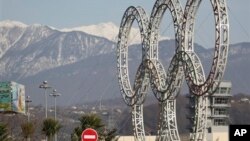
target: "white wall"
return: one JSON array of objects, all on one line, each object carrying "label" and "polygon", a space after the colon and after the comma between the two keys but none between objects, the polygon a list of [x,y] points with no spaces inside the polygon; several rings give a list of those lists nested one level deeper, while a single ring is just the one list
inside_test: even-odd
[{"label": "white wall", "polygon": [[[135,141],[135,140],[134,136],[120,136],[118,141]],[[145,139],[147,141],[155,141],[156,137],[157,136],[146,136]]]}]

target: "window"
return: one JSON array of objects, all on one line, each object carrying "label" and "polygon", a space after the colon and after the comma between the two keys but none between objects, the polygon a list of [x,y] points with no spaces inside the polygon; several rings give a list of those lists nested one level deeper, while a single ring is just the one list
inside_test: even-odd
[{"label": "window", "polygon": [[229,98],[225,97],[216,97],[214,103],[215,104],[228,104],[229,102]]},{"label": "window", "polygon": [[225,119],[214,119],[214,125],[217,126],[223,126],[228,125],[227,122],[227,120]]},{"label": "window", "polygon": [[221,87],[220,92],[222,94],[226,94],[227,92],[227,87]]},{"label": "window", "polygon": [[231,88],[228,88],[228,94],[231,94]]},{"label": "window", "polygon": [[224,108],[218,108],[214,109],[214,115],[228,115],[229,113],[228,114],[228,109]]}]

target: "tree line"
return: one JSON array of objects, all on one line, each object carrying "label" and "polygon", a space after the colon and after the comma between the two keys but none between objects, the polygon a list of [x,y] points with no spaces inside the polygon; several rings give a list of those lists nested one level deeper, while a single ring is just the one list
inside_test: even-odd
[{"label": "tree line", "polygon": [[[79,119],[80,123],[79,126],[75,127],[71,134],[71,141],[81,141],[81,135],[84,130],[88,128],[90,128],[95,129],[98,133],[98,140],[103,141],[117,141],[119,137],[117,136],[116,129],[110,129],[106,128],[105,124],[102,123],[102,120],[98,115],[94,114],[88,114],[81,116]],[[31,122],[24,122],[20,124],[21,132],[21,137],[17,138],[16,137],[12,137],[12,133],[10,133],[10,129],[8,129],[8,125],[4,122],[0,122],[0,141],[19,141],[39,140],[34,137],[35,129],[39,129],[34,121],[29,121]],[[62,126],[59,121],[52,118],[48,118],[43,120],[41,130],[41,134],[45,136],[48,140],[49,141],[53,141],[55,135],[59,132],[62,127]]]}]

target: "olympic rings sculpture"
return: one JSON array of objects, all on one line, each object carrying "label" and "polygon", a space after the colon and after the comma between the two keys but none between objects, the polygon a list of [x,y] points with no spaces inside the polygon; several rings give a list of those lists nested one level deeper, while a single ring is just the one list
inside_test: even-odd
[{"label": "olympic rings sculpture", "polygon": [[[143,8],[130,6],[124,13],[120,26],[117,47],[117,58],[118,78],[122,95],[124,100],[127,105],[132,106],[132,116],[134,131],[136,139],[140,141],[145,140],[145,135],[143,119],[143,104],[150,86],[161,107],[158,135],[157,140],[164,141],[162,140],[180,141],[176,119],[176,104],[175,106],[176,97],[179,93],[184,79],[185,78],[190,91],[194,95],[195,105],[195,113],[193,123],[193,129],[190,140],[204,140],[205,135],[207,112],[207,97],[208,93],[213,94],[223,77],[226,66],[229,40],[229,29],[226,0],[211,0],[211,4],[213,8],[215,23],[215,44],[214,55],[211,68],[207,79],[205,76],[202,64],[198,56],[194,51],[193,43],[194,37],[194,24],[197,11],[202,0],[187,0],[185,10],[183,10],[179,1],[177,0],[157,0],[154,5],[150,18],[148,18]],[[176,48],[175,54],[170,64],[167,73],[165,70],[158,57],[158,44],[159,28],[163,15],[168,8],[172,16],[175,34]],[[128,38],[132,25],[134,21],[137,21],[140,32],[142,44],[142,61],[137,70],[134,84],[132,89],[129,78],[128,61]]]}]

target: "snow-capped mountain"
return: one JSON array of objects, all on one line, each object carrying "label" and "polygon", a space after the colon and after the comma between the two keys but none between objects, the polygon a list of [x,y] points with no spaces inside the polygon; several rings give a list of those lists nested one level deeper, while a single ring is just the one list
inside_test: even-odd
[{"label": "snow-capped mountain", "polygon": [[[66,32],[75,31],[79,31],[86,32],[86,33],[102,37],[106,38],[112,41],[117,42],[117,38],[119,31],[119,27],[113,23],[111,22],[107,22],[109,23],[102,23],[95,25],[82,26],[78,27],[70,28],[65,28],[60,31],[62,31]],[[130,44],[139,44],[141,43],[141,39],[139,29],[135,27],[132,27],[130,32],[129,39],[128,39]],[[165,36],[159,38],[162,40],[171,39],[168,37],[163,37]]]},{"label": "snow-capped mountain", "polygon": [[[42,95],[37,95],[38,90],[38,86],[42,81],[47,80],[65,95],[61,97],[62,104],[70,104],[77,102],[108,98],[120,97],[119,89],[116,70],[116,56],[115,51],[116,43],[102,37],[96,36],[80,31],[70,31],[64,32],[45,25],[26,25],[20,22],[8,21],[2,21],[0,24],[0,77],[1,81],[7,81],[12,80],[26,85],[27,94],[30,94],[35,104],[42,103],[41,100]],[[249,84],[250,82],[250,75],[248,74],[250,70],[250,43],[238,43],[230,46],[227,70],[226,68],[225,80],[233,81],[233,92],[250,92]],[[175,44],[174,40],[164,40],[159,43],[159,58],[164,59],[164,66],[168,65],[172,55],[168,53],[173,53]],[[135,75],[136,70],[141,60],[141,51],[138,45],[132,45],[129,51],[129,56],[131,60],[129,62],[129,67],[135,70],[130,73],[131,78]],[[195,44],[195,50],[200,58],[204,63],[205,71],[210,69],[213,52],[213,49],[207,49]],[[113,31],[111,27],[109,32]]]},{"label": "snow-capped mountain", "polygon": [[118,34],[119,29],[114,23],[110,22],[108,23],[103,23],[96,25],[82,26],[78,27],[70,28],[61,29],[61,31],[66,32],[76,31],[80,31],[93,35],[103,37],[108,39],[112,41],[116,41],[116,38]]},{"label": "snow-capped mountain", "polygon": [[9,48],[22,36],[23,32],[27,26],[27,25],[24,24],[19,22],[9,21],[4,21],[0,22],[0,57],[2,57]]},{"label": "snow-capped mountain", "polygon": [[25,77],[33,75],[41,71],[76,62],[89,57],[106,53],[111,52],[114,48],[114,43],[104,38],[90,35],[83,32],[62,32],[51,28],[47,26],[37,24],[35,25],[27,25],[17,22],[7,21],[0,22],[0,76],[4,76],[6,79],[16,74],[19,77]]},{"label": "snow-capped mountain", "polygon": [[0,27],[11,28],[15,27],[24,28],[28,26],[28,25],[25,24],[21,22],[8,20],[4,20],[6,21],[1,21],[0,23]]},{"label": "snow-capped mountain", "polygon": [[[81,27],[67,28],[60,30],[65,32],[76,31],[80,31],[85,32],[89,34],[106,38],[112,41],[117,42],[117,38],[119,31],[119,27],[113,23],[111,22],[107,22],[109,23],[101,23],[96,25],[80,26]],[[130,36],[132,37],[136,37],[131,40],[130,38],[131,44],[140,43],[141,41],[139,31],[137,28],[132,28],[131,31]]]}]

